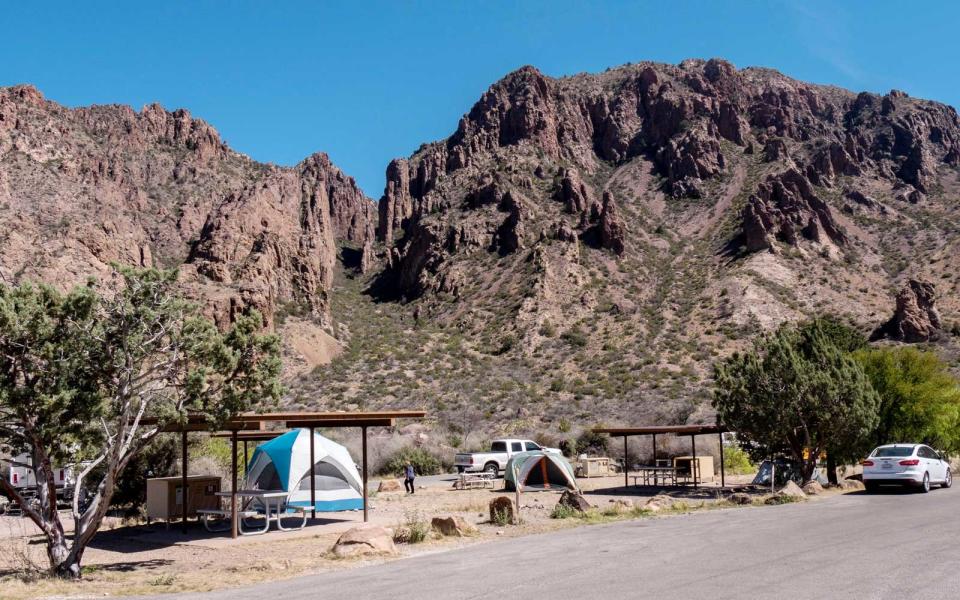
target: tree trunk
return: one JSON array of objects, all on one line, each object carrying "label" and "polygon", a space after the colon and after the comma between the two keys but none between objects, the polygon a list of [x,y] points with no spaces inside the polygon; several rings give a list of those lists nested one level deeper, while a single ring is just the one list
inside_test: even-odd
[{"label": "tree trunk", "polygon": [[53,574],[58,577],[74,579],[79,579],[81,575],[80,560],[80,556],[71,550],[62,531],[52,531],[48,536],[47,550]]},{"label": "tree trunk", "polygon": [[834,457],[833,452],[827,454],[827,475],[829,484],[834,485],[838,484],[837,470],[837,466]]}]

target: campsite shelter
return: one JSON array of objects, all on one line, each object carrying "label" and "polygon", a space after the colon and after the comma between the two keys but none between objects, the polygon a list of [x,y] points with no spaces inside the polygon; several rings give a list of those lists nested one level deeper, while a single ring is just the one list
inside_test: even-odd
[{"label": "campsite shelter", "polygon": [[363,508],[362,481],[352,458],[345,447],[313,432],[314,458],[311,464],[311,433],[309,429],[302,428],[289,431],[257,447],[247,465],[244,489],[284,490],[290,493],[286,504],[293,506],[310,507],[317,512],[329,512],[347,510],[359,510]]},{"label": "campsite shelter", "polygon": [[509,459],[504,472],[505,485],[507,489],[514,490],[518,488],[522,491],[541,491],[564,488],[576,491],[578,487],[573,468],[563,456],[558,454],[539,451],[517,453]]},{"label": "campsite shelter", "polygon": [[[635,436],[651,435],[654,464],[657,458],[657,447],[656,443],[658,434],[672,434],[676,436],[690,435],[693,463],[696,463],[696,436],[714,434],[719,435],[720,447],[720,459],[721,487],[725,487],[725,472],[723,456],[723,433],[729,430],[721,425],[677,425],[600,428],[593,428],[594,433],[605,433],[612,437],[623,437],[624,459],[624,486],[628,487],[628,477],[629,469],[626,463],[628,437]],[[699,483],[695,470],[693,480],[694,487],[698,487]]]},{"label": "campsite shelter", "polygon": [[[373,412],[303,412],[243,413],[230,418],[223,426],[224,431],[216,435],[220,437],[230,437],[232,450],[232,482],[230,504],[232,516],[231,534],[234,539],[238,536],[237,501],[237,441],[252,442],[272,440],[285,432],[267,428],[269,424],[279,425],[286,428],[306,428],[312,433],[317,428],[357,428],[361,430],[362,447],[361,466],[364,522],[368,521],[367,482],[368,478],[367,459],[367,428],[372,427],[395,427],[397,419],[424,418],[427,414],[423,411],[377,411]],[[182,437],[182,486],[186,491],[188,472],[187,435],[189,431],[210,432],[210,426],[205,417],[199,414],[190,414],[181,422],[167,423],[161,431],[168,432],[179,432]],[[143,417],[139,424],[146,426],[158,424],[158,420],[153,417]],[[315,444],[310,443],[310,462],[314,464]],[[183,511],[182,530],[186,533],[186,511]],[[311,488],[311,501],[315,503],[315,491]],[[315,438],[311,435],[308,439],[315,442]]]}]

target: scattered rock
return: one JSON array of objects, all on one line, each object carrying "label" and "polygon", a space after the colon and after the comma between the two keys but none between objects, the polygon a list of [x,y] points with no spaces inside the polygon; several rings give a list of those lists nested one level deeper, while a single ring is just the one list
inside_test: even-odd
[{"label": "scattered rock", "polygon": [[444,536],[463,537],[472,534],[476,532],[476,527],[461,517],[454,515],[455,516],[437,517],[433,517],[431,523],[432,528]]},{"label": "scattered rock", "polygon": [[824,488],[819,482],[815,481],[811,481],[802,486],[802,491],[807,495],[818,495],[824,493]]},{"label": "scattered rock", "polygon": [[846,478],[838,481],[839,488],[845,491],[861,491],[865,489],[865,487],[862,481],[854,479]]},{"label": "scattered rock", "polygon": [[804,498],[807,496],[798,484],[791,480],[786,483],[781,489],[777,491],[777,495],[784,496],[789,496],[797,498]]},{"label": "scattered rock", "polygon": [[565,490],[558,501],[558,506],[567,506],[581,513],[583,513],[593,508],[594,508],[585,498],[581,493],[570,490]]},{"label": "scattered rock", "polygon": [[609,502],[613,504],[616,507],[618,507],[624,510],[628,510],[633,509],[634,505],[633,501],[626,499],[611,499]]},{"label": "scattered rock", "polygon": [[378,486],[378,493],[389,492],[399,492],[402,488],[400,482],[397,480],[382,480]]},{"label": "scattered rock", "polygon": [[395,554],[396,550],[391,532],[381,526],[364,526],[353,528],[343,533],[332,548],[332,552],[340,557],[347,557],[377,554]]},{"label": "scattered rock", "polygon": [[747,505],[752,504],[754,498],[750,495],[742,492],[737,492],[727,496],[726,500],[734,504],[743,505]]},{"label": "scattered rock", "polygon": [[677,501],[673,497],[663,494],[658,494],[647,501],[643,507],[646,510],[653,512],[658,512],[662,510],[667,510],[673,507]]}]

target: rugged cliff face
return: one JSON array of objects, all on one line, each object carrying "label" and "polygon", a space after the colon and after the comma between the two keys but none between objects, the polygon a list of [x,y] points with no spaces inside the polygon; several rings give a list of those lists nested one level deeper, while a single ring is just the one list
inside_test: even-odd
[{"label": "rugged cliff face", "polygon": [[146,266],[181,267],[185,287],[223,324],[238,311],[255,306],[271,321],[276,310],[287,303],[298,303],[321,323],[329,320],[327,293],[330,287],[338,241],[362,248],[374,237],[375,205],[323,154],[315,154],[291,169],[261,164],[229,149],[213,128],[182,110],[169,112],[154,104],[138,112],[124,105],[69,109],[46,100],[31,86],[0,89],[0,275],[8,284],[31,278],[69,288],[91,276],[108,279],[112,263]]},{"label": "rugged cliff face", "polygon": [[434,408],[441,418],[455,424],[476,405],[484,407],[489,427],[529,418],[550,430],[560,418],[676,422],[705,418],[711,363],[779,323],[823,312],[839,314],[871,332],[896,313],[894,338],[933,339],[923,300],[894,299],[906,280],[917,275],[937,283],[942,328],[960,319],[957,301],[958,231],[955,224],[960,212],[960,121],[954,108],[894,91],[883,96],[803,83],[766,69],[737,69],[723,60],[690,60],[677,65],[643,63],[555,80],[527,66],[495,83],[464,116],[451,136],[389,164],[377,231],[385,266],[369,289],[401,318],[414,320],[417,330],[401,325],[386,359],[322,376],[316,391],[333,404],[418,402]]}]

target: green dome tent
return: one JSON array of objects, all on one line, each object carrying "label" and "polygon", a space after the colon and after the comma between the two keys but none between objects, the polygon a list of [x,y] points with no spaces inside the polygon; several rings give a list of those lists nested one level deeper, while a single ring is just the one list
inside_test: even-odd
[{"label": "green dome tent", "polygon": [[506,490],[517,490],[518,481],[520,491],[542,491],[554,489],[569,489],[577,492],[578,488],[573,468],[562,455],[537,451],[516,454],[510,458],[506,466],[504,476]]}]

